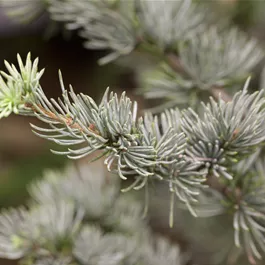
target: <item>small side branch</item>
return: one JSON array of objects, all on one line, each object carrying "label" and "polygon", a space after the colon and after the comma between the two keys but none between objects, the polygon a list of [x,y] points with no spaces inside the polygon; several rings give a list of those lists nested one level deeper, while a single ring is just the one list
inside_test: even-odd
[{"label": "small side branch", "polygon": [[[186,77],[192,78],[188,72],[186,71],[181,62],[179,57],[172,53],[170,53],[166,56],[167,60],[167,61],[171,68],[178,73],[179,73]],[[215,99],[219,99],[220,98],[224,100],[225,102],[229,102],[232,100],[231,96],[226,93],[223,87],[215,85],[211,87],[210,91],[212,95]]]}]

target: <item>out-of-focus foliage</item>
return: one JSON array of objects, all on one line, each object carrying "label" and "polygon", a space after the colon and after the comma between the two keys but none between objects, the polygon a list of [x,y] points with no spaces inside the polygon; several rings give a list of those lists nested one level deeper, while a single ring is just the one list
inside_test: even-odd
[{"label": "out-of-focus foliage", "polygon": [[0,216],[0,256],[9,259],[20,259],[23,264],[72,264],[128,264],[158,264],[162,261],[172,265],[183,264],[180,250],[177,245],[172,245],[164,238],[153,235],[146,223],[141,217],[142,212],[140,203],[131,197],[119,194],[119,184],[116,178],[106,174],[103,168],[94,168],[86,166],[82,166],[77,169],[72,166],[62,173],[47,171],[42,180],[35,181],[30,187],[31,200],[28,208],[14,208],[3,210]]}]

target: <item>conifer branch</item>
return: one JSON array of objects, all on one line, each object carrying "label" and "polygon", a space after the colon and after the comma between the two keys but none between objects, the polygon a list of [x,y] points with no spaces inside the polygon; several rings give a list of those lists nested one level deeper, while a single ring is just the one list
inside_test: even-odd
[{"label": "conifer branch", "polygon": [[[141,75],[145,89],[142,93],[148,99],[161,99],[165,101],[154,110],[162,113],[156,116],[149,113],[137,119],[137,104],[133,102],[123,93],[119,98],[117,94],[107,91],[98,105],[90,96],[75,93],[73,89],[66,90],[61,77],[62,97],[57,100],[47,98],[38,82],[44,71],[38,71],[36,59],[33,64],[28,56],[25,67],[18,55],[19,70],[14,66],[6,62],[8,73],[1,72],[0,85],[0,118],[9,116],[11,113],[35,116],[51,127],[49,129],[31,125],[36,135],[68,147],[65,152],[52,151],[57,154],[67,155],[69,158],[78,159],[100,150],[108,170],[117,173],[123,180],[130,179],[132,184],[122,191],[147,189],[150,181],[160,181],[166,183],[171,194],[171,209],[170,216],[173,217],[174,201],[177,197],[194,216],[212,216],[223,214],[233,215],[234,240],[237,247],[244,247],[250,263],[254,264],[256,259],[261,259],[265,251],[264,194],[264,180],[265,170],[261,161],[261,151],[265,138],[264,108],[265,102],[263,90],[248,94],[249,78],[242,90],[232,97],[233,90],[243,82],[263,57],[264,53],[255,39],[250,37],[236,28],[226,29],[216,26],[207,26],[206,11],[191,1],[146,1],[142,0],[128,1],[109,0],[93,1],[67,1],[50,0],[48,6],[53,19],[64,22],[70,30],[77,29],[86,40],[85,48],[110,50],[109,54],[100,60],[100,64],[109,63],[138,49],[154,56],[160,61],[152,70]],[[82,233],[96,238],[99,245],[105,241],[98,230],[87,227],[80,235],[75,253],[78,260],[86,264],[95,253],[88,253],[81,248],[84,242]],[[28,250],[28,244],[21,249],[9,253],[10,257],[18,257]],[[110,226],[116,218],[105,218],[104,225]],[[186,107],[182,112],[176,109],[163,111],[166,107]],[[14,245],[7,241],[5,253]],[[6,229],[13,232],[13,225],[11,221]],[[130,257],[131,244],[124,256]],[[116,252],[115,248],[106,253],[111,256]],[[198,102],[206,102],[211,94],[210,102],[201,104],[198,108]],[[115,237],[119,241],[125,243],[123,237]],[[127,227],[127,218],[123,227]]]},{"label": "conifer branch", "polygon": [[[191,78],[188,73],[182,65],[179,57],[178,57],[174,54],[172,53],[167,55],[168,62],[172,69],[178,73],[182,74],[185,77]],[[215,85],[210,88],[210,91],[214,98],[218,100],[220,96],[225,102],[231,101],[231,96],[228,95],[225,91],[223,87],[219,87]]]}]

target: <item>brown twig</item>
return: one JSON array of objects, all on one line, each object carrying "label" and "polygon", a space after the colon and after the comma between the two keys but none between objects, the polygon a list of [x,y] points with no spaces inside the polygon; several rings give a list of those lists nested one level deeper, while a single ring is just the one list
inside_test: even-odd
[{"label": "brown twig", "polygon": [[218,86],[214,85],[216,86],[212,86],[211,91],[211,92],[214,97],[214,98],[219,99],[219,97],[225,101],[225,102],[229,102],[232,101],[231,95],[230,97],[227,93],[226,93],[222,87]]},{"label": "brown twig", "polygon": [[241,190],[238,187],[234,189],[232,189],[224,184],[220,182],[218,178],[212,175],[208,175],[205,184],[209,186],[211,188],[217,191],[225,196],[226,198],[235,199],[235,200],[238,206],[239,205],[241,200],[242,194]]},{"label": "brown twig", "polygon": [[173,53],[169,53],[166,57],[167,57],[167,61],[170,66],[173,70],[186,76],[190,76],[189,75],[182,65],[180,60],[179,57],[178,57],[174,54]]},{"label": "brown twig", "polygon": [[[52,120],[57,121],[63,124],[67,124],[70,128],[80,130],[78,131],[83,132],[84,131],[82,127],[70,117],[59,116],[50,111],[47,110],[40,105],[37,105],[37,109],[33,104],[29,103],[27,103],[24,105],[28,108],[32,109],[33,112],[35,112],[43,114],[47,116],[52,119]],[[96,134],[100,134],[99,133],[94,124],[90,124],[88,128],[90,131]]]}]

